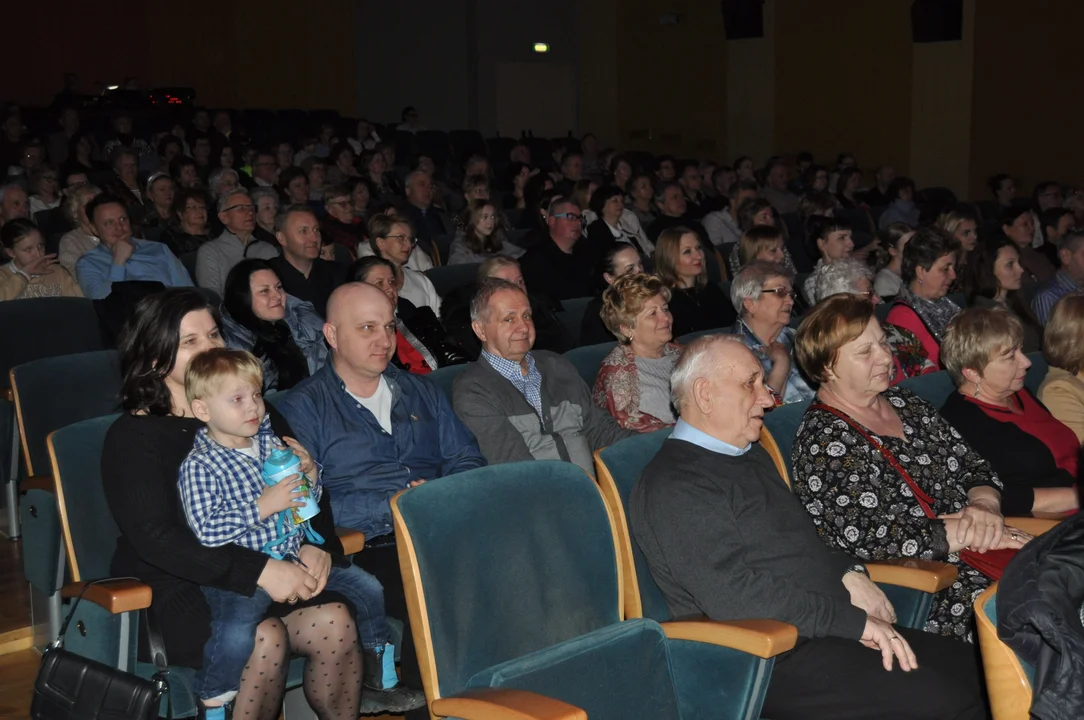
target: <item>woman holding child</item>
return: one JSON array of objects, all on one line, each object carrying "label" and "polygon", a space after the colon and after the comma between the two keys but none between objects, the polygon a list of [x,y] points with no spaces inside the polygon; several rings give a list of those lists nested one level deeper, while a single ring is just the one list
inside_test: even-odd
[{"label": "woman holding child", "polygon": [[[172,289],[143,299],[121,342],[124,414],[110,428],[103,451],[102,474],[107,501],[121,531],[111,569],[115,576],[136,576],[152,587],[154,608],[171,665],[201,668],[205,644],[211,635],[211,612],[201,586],[251,597],[262,589],[274,603],[256,629],[254,648],[242,672],[233,704],[252,720],[271,719],[279,716],[291,655],[306,657],[305,696],[320,719],[356,720],[361,709],[362,657],[355,617],[340,595],[322,594],[333,565],[342,565],[342,547],[337,538],[327,492],[319,498],[321,511],[310,523],[323,542],[308,541],[296,551],[298,563],[232,544],[210,547],[201,544],[186,522],[178,489],[179,470],[203,425],[195,415],[185,392],[185,373],[191,359],[207,349],[224,347],[216,310],[194,289]],[[273,408],[267,407],[269,428],[298,454],[303,472],[314,478],[316,468],[307,452],[291,438],[293,430]],[[334,655],[343,673],[321,674],[318,662]]]}]

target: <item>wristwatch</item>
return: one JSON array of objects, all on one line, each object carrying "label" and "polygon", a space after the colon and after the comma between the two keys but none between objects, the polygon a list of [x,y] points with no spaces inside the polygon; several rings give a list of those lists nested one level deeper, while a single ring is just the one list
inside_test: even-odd
[{"label": "wristwatch", "polygon": [[869,573],[866,567],[862,564],[855,564],[848,567],[848,568],[845,574],[853,572],[857,572],[869,577]]}]

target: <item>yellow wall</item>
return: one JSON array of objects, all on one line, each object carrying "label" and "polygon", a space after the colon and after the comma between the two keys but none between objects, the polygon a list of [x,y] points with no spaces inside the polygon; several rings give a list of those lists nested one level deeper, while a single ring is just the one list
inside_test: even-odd
[{"label": "yellow wall", "polygon": [[839,151],[854,153],[860,166],[871,170],[878,164],[891,164],[905,172],[910,161],[911,49],[910,0],[776,0],[775,23],[775,148],[783,154],[808,149],[821,163],[833,162]]},{"label": "yellow wall", "polygon": [[752,158],[755,165],[762,165],[766,158],[776,153],[775,126],[776,99],[775,94],[776,67],[775,16],[778,0],[766,0],[764,7],[764,37],[725,42],[727,61],[727,146],[731,153],[722,160],[729,165],[738,155],[746,155]]}]

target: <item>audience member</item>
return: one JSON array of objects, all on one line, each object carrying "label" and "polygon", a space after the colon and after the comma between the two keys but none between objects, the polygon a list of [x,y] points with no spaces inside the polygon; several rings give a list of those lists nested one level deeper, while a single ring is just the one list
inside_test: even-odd
[{"label": "audience member", "polygon": [[652,177],[647,174],[641,173],[633,176],[629,182],[629,196],[628,201],[629,209],[636,217],[642,228],[648,228],[659,216],[658,210],[654,202],[654,190]]},{"label": "audience member", "polygon": [[839,173],[837,182],[835,196],[841,207],[845,209],[857,209],[862,206],[863,202],[859,195],[859,190],[862,184],[862,172],[856,167],[843,167]]},{"label": "audience member", "polygon": [[683,190],[686,202],[686,214],[690,220],[700,220],[710,209],[707,197],[701,188],[703,183],[698,164],[694,161],[686,161],[681,163],[676,176],[677,181]]},{"label": "audience member", "polygon": [[210,240],[208,221],[208,206],[210,201],[206,192],[199,188],[181,188],[175,193],[171,212],[174,222],[166,228],[159,240],[165,244],[179,258],[190,253],[197,252],[199,248]]},{"label": "audience member", "polygon": [[404,209],[416,230],[417,239],[423,250],[432,256],[437,237],[453,235],[454,226],[433,206],[433,191],[432,178],[423,171],[415,171],[407,175],[405,185],[405,195],[407,202]]},{"label": "audience member", "polygon": [[355,160],[353,151],[347,143],[340,143],[333,147],[327,159],[326,172],[328,183],[343,184],[350,178],[360,176],[354,165]]},{"label": "audience member", "polygon": [[806,401],[813,397],[814,391],[802,376],[794,359],[795,331],[789,325],[796,294],[792,288],[793,273],[783,265],[754,260],[741,270],[731,285],[731,300],[738,317],[733,327],[733,334],[754,353],[764,372],[764,382],[771,391],[778,405]]},{"label": "audience member", "polygon": [[307,174],[299,167],[290,166],[280,173],[280,182],[282,191],[285,195],[287,204],[295,204],[308,205],[310,198],[310,192]]},{"label": "audience member", "polygon": [[805,281],[801,290],[805,300],[811,304],[816,302],[814,289],[820,274],[833,263],[851,256],[854,249],[851,224],[844,219],[832,217],[816,217],[811,219],[806,231],[810,255],[818,258],[813,271]]},{"label": "audience member", "polygon": [[1011,176],[1002,173],[992,176],[987,183],[997,205],[999,213],[1013,206],[1013,201],[1016,195],[1016,184],[1014,180]]},{"label": "audience member", "polygon": [[308,203],[289,205],[278,214],[275,221],[275,237],[282,250],[282,256],[269,259],[269,265],[279,277],[284,291],[290,296],[311,304],[321,317],[325,317],[327,301],[334,289],[345,281],[345,267],[320,259],[321,237],[319,223]]},{"label": "audience member", "polygon": [[240,188],[239,176],[236,170],[222,167],[224,168],[217,168],[210,173],[208,180],[208,187],[212,199],[216,201],[220,198]]},{"label": "audience member", "polygon": [[[878,219],[878,227],[883,230],[893,223],[901,222],[916,228],[920,222],[920,211],[914,201],[915,187],[914,182],[908,177],[896,177],[890,184],[885,197],[888,201],[888,206]],[[869,202],[869,194],[867,194],[865,202]]]},{"label": "audience member", "polygon": [[507,241],[504,229],[500,224],[501,217],[495,205],[488,200],[478,199],[473,201],[463,210],[462,217],[463,229],[458,230],[451,244],[447,265],[478,263],[500,254],[515,258],[521,257],[525,250]]},{"label": "audience member", "polygon": [[1043,240],[1040,250],[1052,264],[1058,264],[1058,252],[1061,240],[1074,226],[1075,219],[1071,210],[1063,207],[1055,207],[1043,211],[1038,217],[1037,226],[1041,231]]},{"label": "audience member", "polygon": [[676,181],[676,165],[674,157],[669,155],[661,155],[656,158],[655,167],[655,174],[659,183],[669,183]]},{"label": "audience member", "polygon": [[1080,444],[1072,430],[1055,418],[1023,385],[1031,361],[1023,353],[1024,330],[1021,321],[1007,309],[995,307],[973,307],[964,310],[949,323],[942,348],[945,368],[957,386],[958,392],[951,394],[940,408],[940,413],[989,464],[1003,485],[1000,506],[1004,515],[1025,516],[1038,512],[1066,512],[1079,508],[1077,484]]},{"label": "audience member", "polygon": [[263,392],[290,389],[322,367],[327,360],[327,350],[322,332],[323,321],[310,303],[302,301],[286,292],[278,275],[267,260],[253,258],[240,261],[229,271],[223,295],[221,332],[228,347],[249,351],[259,359],[263,367]]},{"label": "audience member", "polygon": [[113,114],[112,123],[113,136],[104,143],[102,150],[104,156],[113,158],[118,149],[125,148],[132,151],[138,165],[140,158],[154,156],[154,148],[145,140],[134,135],[133,130],[133,120],[131,114],[124,109]]},{"label": "audience member", "polygon": [[955,279],[955,260],[960,246],[950,234],[936,227],[920,227],[904,247],[901,272],[904,285],[896,296],[894,303],[886,318],[887,322],[912,332],[921,342],[929,359],[940,367],[940,344],[949,321],[961,310],[947,295]]},{"label": "audience member", "polygon": [[797,212],[799,197],[788,190],[788,174],[786,164],[781,159],[774,159],[768,163],[765,169],[766,182],[764,187],[760,189],[760,196],[768,200],[776,211],[781,214]]},{"label": "audience member", "polygon": [[[895,170],[890,164],[877,167],[874,178],[874,186],[865,192],[862,200],[871,207],[888,207],[898,196],[898,191],[893,197],[892,185],[896,179]],[[916,227],[918,223],[907,223]],[[907,220],[898,220],[902,222],[907,222]],[[912,193],[914,189],[912,184]]]},{"label": "audience member", "polygon": [[[880,305],[881,299],[872,284],[872,268],[858,260],[849,258],[832,263],[818,278],[814,292],[814,302],[822,302],[836,294],[851,294],[860,299],[864,299],[874,306]],[[929,360],[921,343],[911,332],[885,322],[881,329],[893,358],[893,373],[890,380],[893,385],[907,378],[937,371],[937,367]]]},{"label": "audience member", "polygon": [[662,185],[656,197],[656,204],[661,214],[647,229],[647,234],[650,240],[657,245],[661,234],[666,230],[680,226],[697,235],[703,247],[708,247],[710,242],[707,234],[702,224],[687,217],[687,204],[682,186],[674,180]]},{"label": "audience member", "polygon": [[106,194],[100,194],[88,202],[85,211],[94,228],[94,236],[100,239],[100,243],[80,257],[76,264],[76,275],[84,295],[93,299],[105,298],[111,293],[114,282],[133,281],[157,281],[168,287],[192,286],[192,281],[186,269],[164,244],[133,237],[127,207],[122,199]]},{"label": "audience member", "polygon": [[[323,206],[326,214],[319,218],[321,234],[329,237],[336,243],[350,250],[351,254],[364,255],[365,227],[354,214],[355,205],[352,195],[346,185],[327,185],[323,192]],[[425,258],[411,256],[412,265],[417,260],[424,261]],[[425,265],[421,270],[428,269]]]},{"label": "audience member", "polygon": [[754,260],[762,260],[775,263],[788,264],[789,256],[784,246],[784,239],[782,233],[773,226],[754,226],[741,235],[740,242],[733,246],[729,256],[728,261],[731,277],[736,276],[745,265]]},{"label": "audience member", "polygon": [[664,231],[659,237],[656,245],[655,262],[656,273],[670,290],[669,309],[672,315],[674,336],[679,337],[692,332],[720,329],[732,325],[736,317],[720,287],[709,280],[702,242],[694,232],[681,226],[677,226]]},{"label": "audience member", "polygon": [[89,202],[101,193],[100,189],[92,185],[83,185],[69,193],[65,200],[64,207],[65,217],[73,228],[59,239],[58,261],[74,278],[78,259],[98,245],[100,241],[95,232],[92,221],[87,217],[86,208]]},{"label": "audience member", "polygon": [[61,129],[49,135],[47,146],[47,154],[50,162],[57,167],[64,166],[69,158],[69,150],[72,138],[79,132],[81,123],[78,110],[72,106],[62,108],[58,120]]},{"label": "audience member", "polygon": [[278,215],[282,196],[276,188],[262,187],[256,187],[249,192],[250,198],[255,207],[255,216],[256,222],[253,231],[254,239],[272,244],[277,247],[277,242],[275,238],[275,219]]},{"label": "audience member", "polygon": [[349,268],[348,281],[366,283],[380,289],[394,305],[396,318],[396,348],[392,361],[398,367],[414,374],[427,374],[441,367],[465,363],[468,359],[462,349],[448,334],[430,307],[418,307],[398,294],[399,280],[399,271],[393,263],[381,257],[369,256],[360,259]]},{"label": "audience member", "polygon": [[147,182],[147,189],[145,195],[148,205],[144,208],[142,226],[144,230],[156,229],[159,235],[156,239],[160,239],[161,232],[173,224],[173,205],[176,189],[176,184],[170,176],[164,173],[153,173]]},{"label": "audience member", "polygon": [[1035,185],[1032,195],[1031,213],[1035,230],[1032,243],[1033,248],[1039,249],[1043,247],[1045,239],[1044,227],[1041,219],[1044,212],[1053,209],[1060,209],[1062,205],[1062,195],[1060,183],[1054,181],[1041,181]]},{"label": "audience member", "polygon": [[865,567],[839,550],[818,542],[800,503],[782,481],[768,453],[758,443],[765,413],[774,403],[756,358],[736,340],[722,335],[698,339],[687,348],[672,377],[672,396],[682,418],[632,489],[629,511],[630,530],[674,618],[702,616],[718,621],[764,618],[796,625],[800,639],[795,649],[776,658],[762,712],[765,717],[815,717],[984,718],[986,714],[976,655],[963,644],[896,627],[893,605],[867,577]]},{"label": "audience member", "polygon": [[1045,325],[1056,302],[1064,295],[1081,290],[1084,286],[1084,231],[1073,229],[1062,238],[1058,248],[1059,268],[1054,277],[1038,288],[1032,301],[1032,308],[1038,321]]},{"label": "audience member", "polygon": [[1028,304],[1021,296],[1023,269],[1020,265],[1018,247],[1006,237],[997,234],[980,243],[973,260],[967,267],[964,284],[969,306],[980,308],[1003,308],[1014,314],[1021,323],[1023,352],[1028,353],[1040,350],[1042,345],[1042,327],[1034,316]]},{"label": "audience member", "polygon": [[415,134],[426,129],[419,122],[419,113],[416,108],[409,106],[402,110],[401,117],[401,122],[396,128],[397,131],[406,132]]},{"label": "audience member", "polygon": [[931,405],[904,388],[889,386],[892,361],[870,303],[842,294],[814,308],[800,326],[796,344],[797,359],[810,379],[820,384],[816,402],[806,410],[792,448],[793,487],[825,543],[858,559],[881,560],[899,557],[950,562],[958,568],[957,582],[935,598],[925,625],[926,632],[972,641],[971,602],[992,580],[959,557],[961,549],[983,554],[991,550],[1021,547],[1027,536],[1005,525],[1001,507],[1002,483],[990,466]]},{"label": "audience member", "polygon": [[1024,286],[1029,287],[1050,281],[1056,273],[1056,269],[1045,255],[1032,247],[1035,229],[1033,215],[1025,206],[1013,206],[1002,210],[1000,230],[1017,246],[1020,258],[1019,262],[1025,271]]},{"label": "audience member", "polygon": [[[613,335],[602,319],[602,312],[604,304],[603,295],[606,289],[611,286],[616,279],[623,276],[644,273],[642,258],[636,247],[624,242],[615,242],[604,254],[597,270],[599,291],[586,306],[581,326],[580,345],[591,345],[612,341]],[[538,322],[536,317],[536,332]]]},{"label": "audience member", "polygon": [[413,253],[419,243],[411,222],[407,219],[379,213],[370,219],[369,230],[369,243],[372,254],[387,259],[396,265],[401,276],[399,295],[408,300],[418,307],[429,307],[439,319],[441,300],[429,278],[422,272],[412,267]]},{"label": "audience member", "polygon": [[645,255],[650,256],[654,250],[654,245],[648,238],[635,214],[625,207],[624,194],[617,186],[611,185],[597,190],[592,194],[590,213],[595,217],[586,227],[587,240],[596,250],[607,249],[615,242],[628,243],[638,247]]},{"label": "audience member", "polygon": [[1050,366],[1038,392],[1038,398],[1050,413],[1075,433],[1080,445],[1084,447],[1084,342],[1084,293],[1073,292],[1063,296],[1055,304],[1045,324],[1043,354]]},{"label": "audience member", "polygon": [[82,297],[83,293],[71,274],[62,266],[57,263],[57,256],[46,252],[44,238],[35,224],[29,220],[20,218],[6,223],[0,231],[0,245],[3,249],[3,256],[10,261],[0,267],[0,301],[42,297]]},{"label": "audience member", "polygon": [[77,131],[70,140],[67,160],[63,168],[65,173],[76,171],[89,173],[101,170],[106,167],[103,163],[96,159],[96,151],[93,138],[90,134],[83,131]]},{"label": "audience member", "polygon": [[603,360],[593,388],[593,397],[596,404],[607,411],[621,427],[643,433],[653,431],[673,424],[675,419],[670,400],[670,376],[681,352],[681,346],[672,341],[672,319],[668,309],[670,290],[655,276],[639,273],[616,278],[603,294],[602,320],[619,343]]},{"label": "audience member", "polygon": [[246,258],[271,259],[279,256],[278,247],[253,236],[256,225],[256,206],[248,192],[242,189],[238,189],[218,199],[218,218],[225,228],[217,238],[198,247],[196,263],[197,284],[201,287],[212,290],[221,295],[224,291],[227,274],[237,263]]},{"label": "audience member", "polygon": [[546,213],[547,217],[548,235],[537,244],[529,248],[521,258],[524,279],[531,292],[554,301],[591,296],[593,286],[591,273],[602,254],[582,240],[582,209],[572,201],[557,195],[550,204]]},{"label": "audience member", "polygon": [[632,431],[622,430],[610,415],[592,401],[591,392],[569,360],[555,353],[533,349],[535,337],[529,298],[521,287],[504,280],[490,279],[482,282],[471,305],[472,326],[483,346],[480,359],[472,363],[453,383],[453,402],[456,413],[477,439],[483,455],[490,464],[536,459],[557,459],[575,463],[590,475],[594,475],[593,452],[630,435]]},{"label": "audience member", "polygon": [[722,209],[708,213],[703,219],[703,225],[712,243],[717,247],[735,245],[740,242],[742,235],[742,230],[739,219],[740,208],[748,201],[755,199],[757,195],[757,187],[755,183],[747,181],[736,181],[729,186],[728,193],[728,206]]},{"label": "audience member", "polygon": [[900,291],[903,286],[902,271],[903,252],[907,243],[914,235],[914,229],[904,222],[890,224],[880,230],[881,242],[880,247],[883,248],[883,255],[888,258],[879,268],[874,279],[874,290],[880,297],[885,299],[894,298]]},{"label": "audience member", "polygon": [[58,207],[61,203],[62,197],[60,190],[59,175],[56,166],[48,163],[44,163],[29,175],[29,188],[31,193],[29,199],[30,211],[31,215]]},{"label": "audience member", "polygon": [[29,197],[20,184],[10,183],[0,187],[0,227],[13,219],[30,219]]},{"label": "audience member", "polygon": [[182,155],[178,155],[170,162],[169,173],[175,180],[178,185],[185,188],[193,188],[201,186],[204,178],[209,177],[209,169],[205,168],[201,177],[201,168],[198,161],[194,158]]},{"label": "audience member", "polygon": [[[301,168],[306,174],[309,188],[309,200],[316,203],[322,203],[324,199],[324,191],[326,183],[326,160],[311,155],[299,164]],[[368,200],[361,206],[360,210],[367,210]],[[371,185],[366,179],[358,177],[359,181],[365,180],[367,187]]]},{"label": "audience member", "polygon": [[275,155],[269,151],[261,151],[256,154],[252,167],[252,176],[253,180],[257,186],[273,188],[277,186],[280,169],[277,162]]}]

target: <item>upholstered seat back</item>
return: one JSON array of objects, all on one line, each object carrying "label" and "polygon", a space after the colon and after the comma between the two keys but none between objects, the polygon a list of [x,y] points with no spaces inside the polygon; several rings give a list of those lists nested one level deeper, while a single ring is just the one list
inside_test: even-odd
[{"label": "upholstered seat back", "polygon": [[789,486],[792,463],[792,451],[797,432],[810,402],[804,401],[776,407],[764,415],[764,427],[771,435],[777,446],[786,466],[787,474],[784,478]]},{"label": "upholstered seat back", "polygon": [[429,635],[432,649],[418,647],[424,674],[435,673],[440,696],[449,696],[464,689],[470,679],[483,670],[617,623],[621,620],[621,590],[612,521],[596,483],[576,465],[554,461],[534,461],[485,467],[433,481],[402,493],[394,501],[397,540],[409,599],[412,587],[420,587],[423,607],[411,606],[415,637]]},{"label": "upholstered seat back", "polygon": [[612,350],[616,346],[616,342],[610,342],[574,348],[565,353],[565,358],[572,363],[589,388],[593,387],[603,360]]},{"label": "upholstered seat back", "polygon": [[626,582],[635,582],[639,591],[640,605],[639,613],[626,605],[626,613],[631,616],[638,615],[660,622],[671,620],[670,614],[661,591],[653,580],[645,558],[634,538],[628,537],[628,505],[632,489],[644,468],[651,460],[671,433],[671,429],[667,428],[625,439],[598,452],[598,457],[603,467],[596,467],[596,477],[601,485],[611,481],[620,501],[620,508],[624,516],[618,524],[619,535],[628,538],[634,563],[632,573],[635,577],[626,577]]}]

